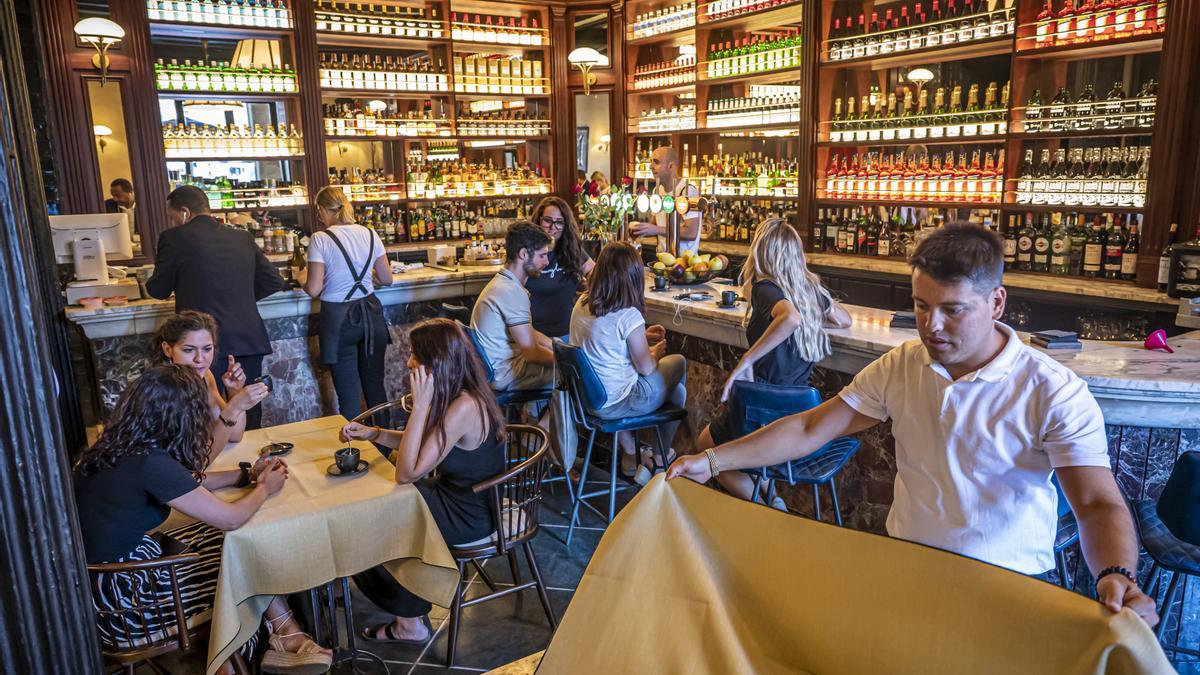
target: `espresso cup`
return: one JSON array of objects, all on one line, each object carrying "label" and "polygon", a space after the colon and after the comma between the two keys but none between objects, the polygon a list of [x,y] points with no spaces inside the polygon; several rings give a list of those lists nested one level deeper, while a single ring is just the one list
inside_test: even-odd
[{"label": "espresso cup", "polygon": [[354,447],[346,447],[337,450],[334,455],[336,464],[340,472],[346,473],[355,471],[358,467],[360,459],[360,454],[358,449]]},{"label": "espresso cup", "polygon": [[269,393],[273,390],[273,382],[272,377],[268,374],[259,377],[254,380],[255,383],[261,383],[266,385]]},{"label": "espresso cup", "polygon": [[734,304],[737,300],[738,295],[736,291],[730,290],[726,290],[721,292],[721,303],[725,305],[730,305]]},{"label": "espresso cup", "polygon": [[654,289],[658,291],[665,291],[667,288],[667,278],[662,275],[657,275],[654,279]]}]

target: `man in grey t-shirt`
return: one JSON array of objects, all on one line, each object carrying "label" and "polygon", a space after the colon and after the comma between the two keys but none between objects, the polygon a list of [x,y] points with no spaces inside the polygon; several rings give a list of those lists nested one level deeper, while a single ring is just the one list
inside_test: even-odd
[{"label": "man in grey t-shirt", "polygon": [[551,239],[543,230],[528,222],[520,222],[510,226],[505,238],[506,266],[485,286],[472,311],[471,325],[494,372],[493,388],[499,391],[549,388],[552,383],[554,357],[551,339],[532,328],[529,292],[523,287],[528,278],[538,276],[546,265]]}]

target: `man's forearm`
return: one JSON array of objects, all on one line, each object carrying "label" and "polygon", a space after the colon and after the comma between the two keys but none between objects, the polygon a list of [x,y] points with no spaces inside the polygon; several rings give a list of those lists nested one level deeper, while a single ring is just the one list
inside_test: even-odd
[{"label": "man's forearm", "polygon": [[1081,509],[1076,513],[1080,534],[1080,542],[1084,557],[1093,576],[1109,566],[1121,566],[1136,574],[1139,557],[1136,533],[1128,509],[1122,503],[1101,503]]},{"label": "man's forearm", "polygon": [[809,415],[801,414],[780,419],[741,438],[714,448],[721,471],[730,470],[750,469],[774,465],[805,457],[825,444],[808,431]]}]

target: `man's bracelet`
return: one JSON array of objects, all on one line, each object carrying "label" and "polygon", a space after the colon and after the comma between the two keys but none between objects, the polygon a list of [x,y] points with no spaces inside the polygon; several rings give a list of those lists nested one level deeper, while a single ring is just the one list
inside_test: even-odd
[{"label": "man's bracelet", "polygon": [[374,429],[374,434],[369,440],[369,442],[374,442],[378,440],[382,433],[382,428],[377,426]]},{"label": "man's bracelet", "polygon": [[720,468],[713,448],[705,449],[705,452],[709,465],[711,476],[715,478],[720,472]]},{"label": "man's bracelet", "polygon": [[1103,578],[1111,574],[1119,574],[1125,577],[1137,587],[1137,580],[1134,574],[1127,569],[1121,566],[1111,566],[1104,569],[1097,575],[1096,580],[1098,582]]}]

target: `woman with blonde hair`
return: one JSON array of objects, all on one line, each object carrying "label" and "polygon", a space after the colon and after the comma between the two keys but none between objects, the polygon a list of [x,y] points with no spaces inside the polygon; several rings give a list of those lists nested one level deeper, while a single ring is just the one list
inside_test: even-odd
[{"label": "woman with blonde hair", "polygon": [[[818,276],[807,268],[803,244],[797,232],[784,219],[772,218],[762,222],[757,228],[740,275],[743,296],[750,299],[745,324],[749,348],[732,370],[722,390],[721,401],[727,401],[734,381],[743,380],[785,386],[806,386],[814,364],[830,354],[832,349],[824,328],[845,328],[851,324],[850,316],[821,284]],[[698,435],[697,448],[703,450],[735,439],[741,435],[728,414],[717,418]],[[753,489],[752,480],[743,472],[722,472],[716,479],[728,492],[743,499],[749,499]],[[772,506],[784,510],[783,502],[777,497]]]},{"label": "woman with blonde hair", "polygon": [[392,283],[392,272],[382,241],[374,231],[356,223],[353,208],[340,187],[327,186],[316,194],[317,219],[322,228],[313,235],[308,250],[307,265],[299,280],[309,295],[321,300],[319,344],[322,362],[329,365],[338,401],[339,412],[349,420],[359,415],[364,394],[367,406],[372,407],[387,401],[383,378],[385,350],[390,339],[381,304],[374,293],[376,284],[386,286]]}]

